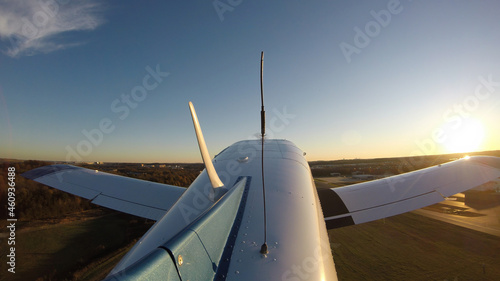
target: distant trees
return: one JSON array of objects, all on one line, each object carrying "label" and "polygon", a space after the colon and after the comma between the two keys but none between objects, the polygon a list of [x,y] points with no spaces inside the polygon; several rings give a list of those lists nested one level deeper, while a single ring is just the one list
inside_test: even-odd
[{"label": "distant trees", "polygon": [[[17,219],[26,221],[31,220],[58,217],[65,214],[92,208],[91,204],[86,200],[82,200],[75,196],[54,189],[24,178],[21,175],[22,173],[41,166],[49,165],[50,163],[46,162],[29,160],[31,161],[18,162],[13,164],[3,163],[0,173],[0,194],[2,194],[0,205],[6,206],[7,202],[6,193],[8,187],[5,181],[8,167],[15,167],[16,172],[15,181],[15,196],[16,200],[15,213]],[[1,212],[1,218],[6,217],[6,212]]]},{"label": "distant trees", "polygon": [[199,174],[204,167],[203,165],[189,164],[182,169],[173,169],[166,167],[161,168],[155,167],[142,167],[137,164],[131,164],[126,163],[122,164],[94,165],[82,165],[82,167],[93,169],[98,169],[104,172],[111,173],[123,176],[131,177],[144,180],[178,186],[185,187],[189,186]]},{"label": "distant trees", "polygon": [[[15,211],[17,219],[25,221],[60,217],[70,213],[81,211],[97,207],[89,202],[90,201],[55,189],[21,177],[21,173],[43,166],[52,164],[48,162],[36,161],[29,161],[10,163],[0,163],[0,206],[7,211],[7,171],[8,167],[15,167],[16,173],[15,181],[16,187],[16,207]],[[199,174],[199,167],[191,169],[164,169],[144,168],[140,167],[136,164],[115,164],[118,165],[108,172],[140,179],[162,183],[179,186],[189,186]],[[5,220],[8,212],[0,212],[0,219]],[[82,165],[95,170],[95,166]]]},{"label": "distant trees", "polygon": [[350,176],[353,172],[357,172],[361,174],[384,175],[395,175],[421,169],[451,161],[455,158],[460,158],[460,155],[434,155],[432,156],[404,157],[394,158],[364,159],[341,160],[331,161],[322,161],[310,162],[311,170],[314,177],[328,177],[332,173],[339,173],[345,176]]}]

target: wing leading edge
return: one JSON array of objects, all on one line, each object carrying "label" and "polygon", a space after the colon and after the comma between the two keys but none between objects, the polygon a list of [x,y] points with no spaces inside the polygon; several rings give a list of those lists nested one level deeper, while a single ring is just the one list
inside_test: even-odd
[{"label": "wing leading edge", "polygon": [[158,220],[164,215],[183,193],[186,189],[185,188],[135,179],[69,165],[51,165],[38,168],[27,172],[21,175],[24,177],[60,190],[91,200],[92,203],[126,213],[154,220]]},{"label": "wing leading edge", "polygon": [[487,156],[475,156],[404,174],[373,181],[336,188],[319,190],[318,191],[327,227],[329,229],[367,222],[407,212],[440,202],[447,197],[464,191],[500,177],[500,158]]}]

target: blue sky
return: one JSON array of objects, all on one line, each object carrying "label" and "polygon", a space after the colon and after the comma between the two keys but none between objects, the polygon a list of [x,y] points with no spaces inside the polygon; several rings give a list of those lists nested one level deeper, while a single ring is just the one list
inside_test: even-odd
[{"label": "blue sky", "polygon": [[306,152],[308,160],[405,156],[465,151],[500,149],[500,52],[499,1],[248,1],[84,1],[0,1],[0,158],[125,162],[201,162],[187,102],[194,102],[211,156],[236,141],[253,137],[260,129],[260,87],[259,82],[260,52],[265,51],[264,82],[268,137],[289,139]]}]

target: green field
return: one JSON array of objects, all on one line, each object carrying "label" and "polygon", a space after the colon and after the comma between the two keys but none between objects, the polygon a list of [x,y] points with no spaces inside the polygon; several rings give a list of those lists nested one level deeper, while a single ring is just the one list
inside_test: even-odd
[{"label": "green field", "polygon": [[[116,255],[123,247],[127,247],[131,242],[141,236],[151,225],[138,222],[129,216],[114,212],[109,214],[99,214],[98,216],[70,221],[61,221],[57,223],[43,223],[39,222],[25,223],[23,228],[16,231],[16,273],[7,275],[7,264],[2,263],[1,267],[3,280],[62,280],[81,279],[82,269],[91,268],[90,262],[102,259],[108,255]],[[6,243],[2,243],[1,256],[7,255]]]},{"label": "green field", "polygon": [[407,213],[389,218],[359,225],[336,229],[329,231],[329,236],[339,279],[344,280],[486,280],[500,280],[500,238],[411,213]]}]

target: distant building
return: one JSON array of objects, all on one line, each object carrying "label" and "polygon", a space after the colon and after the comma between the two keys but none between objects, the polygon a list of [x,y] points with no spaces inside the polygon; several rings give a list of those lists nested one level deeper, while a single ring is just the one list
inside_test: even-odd
[{"label": "distant building", "polygon": [[148,168],[161,168],[178,169],[183,169],[183,167],[178,165],[174,165],[160,164],[141,164],[141,167]]},{"label": "distant building", "polygon": [[352,173],[352,177],[353,179],[364,180],[371,180],[375,179],[375,175],[363,174],[359,171],[356,171]]},{"label": "distant building", "polygon": [[357,174],[352,176],[353,179],[366,180],[371,180],[375,179],[375,176],[373,175]]}]

